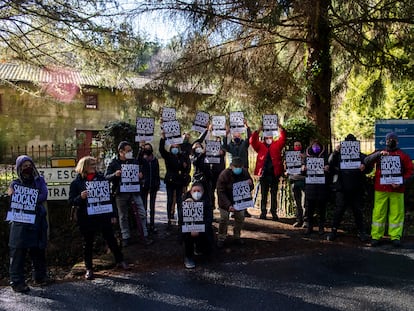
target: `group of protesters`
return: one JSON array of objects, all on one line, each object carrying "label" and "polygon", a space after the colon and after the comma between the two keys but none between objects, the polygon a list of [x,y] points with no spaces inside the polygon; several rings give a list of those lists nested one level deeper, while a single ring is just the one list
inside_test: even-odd
[{"label": "group of protesters", "polygon": [[[195,268],[195,258],[200,255],[209,256],[214,248],[222,249],[231,243],[238,246],[243,245],[242,232],[245,217],[251,217],[247,209],[253,206],[252,192],[255,183],[249,172],[248,150],[250,145],[256,152],[257,156],[253,175],[258,177],[261,194],[260,213],[259,220],[279,221],[277,205],[277,192],[280,179],[287,177],[290,183],[296,214],[295,228],[304,228],[304,234],[312,235],[316,226],[319,235],[330,241],[337,239],[342,218],[347,208],[352,208],[359,239],[364,242],[370,241],[371,246],[377,246],[381,243],[388,223],[388,234],[394,247],[399,247],[403,232],[405,183],[412,177],[413,167],[410,157],[398,147],[398,135],[390,132],[386,137],[386,147],[367,156],[360,152],[357,138],[350,133],[329,155],[321,141],[314,140],[304,149],[301,141],[295,141],[291,147],[286,145],[288,133],[280,123],[277,137],[264,132],[262,126],[253,132],[244,119],[245,135],[234,133],[227,127],[225,136],[213,136],[210,124],[193,143],[189,133],[185,133],[181,143],[169,143],[163,130],[159,143],[159,153],[165,163],[166,172],[164,178],[167,196],[167,230],[174,230],[175,219],[182,238],[185,268]],[[70,185],[69,199],[72,218],[76,221],[83,239],[85,278],[89,280],[94,278],[92,259],[93,242],[97,233],[101,233],[113,255],[117,266],[123,269],[130,269],[123,256],[122,249],[131,245],[130,215],[134,215],[137,229],[143,245],[151,245],[158,230],[155,221],[155,206],[157,193],[161,183],[159,162],[150,142],[139,142],[139,153],[133,155],[133,142],[123,141],[117,147],[118,154],[109,164],[104,172],[97,172],[97,159],[88,155],[80,159],[76,167],[77,176]],[[26,253],[30,255],[33,266],[32,277],[34,284],[44,285],[50,282],[47,274],[45,252],[47,241],[46,211],[43,204],[47,199],[47,185],[30,157],[23,155],[16,159],[17,179],[11,183],[8,193],[12,203],[7,219],[10,223],[10,284],[16,292],[29,292],[24,276],[24,265]],[[370,235],[365,227],[363,216],[365,178],[375,167],[375,194]],[[30,217],[18,216],[16,210],[22,208],[18,198],[29,192],[27,188],[36,189],[35,193],[30,192]],[[335,204],[331,231],[325,236],[327,205],[334,190]],[[213,212],[217,207],[220,212],[217,237],[213,229]],[[214,161],[208,157],[206,151],[207,143],[218,147]],[[116,240],[113,224],[119,223],[121,241]],[[349,153],[342,153],[346,148],[357,152],[357,157],[348,158]],[[228,238],[228,227],[233,216],[233,236]],[[270,209],[266,208],[270,191]],[[230,165],[225,167],[228,156]]]}]

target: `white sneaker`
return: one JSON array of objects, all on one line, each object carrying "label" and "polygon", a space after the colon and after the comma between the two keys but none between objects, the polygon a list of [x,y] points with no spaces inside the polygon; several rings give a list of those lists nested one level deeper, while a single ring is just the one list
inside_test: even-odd
[{"label": "white sneaker", "polygon": [[192,269],[196,267],[194,266],[196,266],[194,261],[191,259],[187,257],[185,257],[184,262],[184,264],[187,269]]}]

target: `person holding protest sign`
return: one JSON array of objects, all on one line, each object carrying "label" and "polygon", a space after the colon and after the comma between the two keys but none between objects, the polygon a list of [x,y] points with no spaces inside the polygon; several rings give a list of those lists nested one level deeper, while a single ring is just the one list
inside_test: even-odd
[{"label": "person holding protest sign", "polygon": [[318,140],[314,140],[306,150],[306,156],[305,156],[302,168],[302,172],[306,173],[306,177],[305,181],[306,185],[305,192],[306,201],[305,205],[306,209],[306,213],[308,220],[308,226],[306,230],[306,234],[310,234],[313,233],[314,218],[314,213],[318,208],[319,224],[319,235],[323,236],[326,217],[326,210],[329,197],[328,176],[329,178],[329,166],[327,160],[327,156],[325,148]]},{"label": "person holding protest sign", "polygon": [[392,132],[386,135],[386,148],[383,150],[378,150],[369,155],[365,159],[365,165],[369,166],[375,164],[375,182],[374,187],[375,191],[374,198],[374,208],[372,214],[371,237],[371,246],[375,247],[379,245],[383,236],[384,236],[386,223],[388,222],[388,234],[394,247],[400,247],[402,238],[405,213],[404,202],[404,197],[405,185],[412,176],[413,172],[413,165],[409,156],[398,147],[398,137],[396,133]]},{"label": "person holding protest sign", "polygon": [[208,257],[211,253],[214,240],[214,236],[212,224],[213,218],[213,214],[210,196],[205,193],[203,184],[195,181],[191,186],[190,190],[185,195],[183,205],[183,219],[181,220],[184,245],[184,266],[189,269],[195,268],[194,255],[202,255]]},{"label": "person holding protest sign", "polygon": [[272,215],[272,219],[276,221],[278,220],[277,209],[277,193],[280,177],[282,176],[284,168],[283,167],[282,154],[281,154],[286,142],[286,131],[279,123],[278,127],[279,131],[279,138],[275,141],[272,136],[268,136],[264,137],[264,142],[259,140],[259,136],[264,126],[259,127],[259,129],[253,133],[250,139],[250,143],[257,154],[256,164],[254,172],[255,175],[260,176],[261,200],[261,210],[260,219],[266,219],[267,211],[267,202],[269,190],[270,189],[271,198],[270,211]]},{"label": "person holding protest sign", "polygon": [[226,131],[226,135],[223,139],[223,147],[229,154],[229,158],[230,164],[232,161],[232,157],[239,157],[242,161],[244,168],[248,169],[249,167],[248,149],[250,144],[251,130],[247,123],[247,119],[244,119],[244,125],[246,129],[247,133],[246,139],[243,139],[240,132],[232,133],[232,139],[229,141],[230,128],[227,125]]},{"label": "person holding protest sign", "polygon": [[164,131],[162,131],[159,146],[159,151],[165,162],[166,172],[164,179],[167,191],[167,210],[168,220],[167,229],[171,229],[171,220],[174,219],[173,206],[174,199],[176,203],[178,214],[178,219],[182,219],[182,207],[183,189],[189,184],[191,164],[187,156],[180,152],[180,145],[174,143],[170,145],[169,151],[166,150],[165,146],[166,140]]},{"label": "person holding protest sign", "polygon": [[304,216],[305,188],[305,176],[301,172],[302,163],[305,155],[302,150],[302,143],[299,141],[295,141],[293,146],[293,150],[286,151],[285,156],[286,173],[290,182],[291,188],[292,197],[294,198],[296,210],[296,221],[293,225],[293,227],[301,227],[306,226],[304,221],[307,220],[306,213]]},{"label": "person holding protest sign", "polygon": [[25,273],[24,269],[25,265],[26,254],[29,253],[32,265],[32,276],[33,284],[39,286],[46,285],[51,282],[47,274],[46,259],[47,235],[48,225],[46,216],[47,212],[43,204],[47,201],[48,191],[44,178],[40,176],[32,159],[26,155],[22,155],[16,158],[16,171],[18,178],[11,183],[8,189],[11,204],[7,216],[6,220],[10,222],[9,248],[10,252],[10,264],[9,268],[10,280],[10,285],[15,292],[27,293],[30,289],[25,282]]},{"label": "person holding protest sign", "polygon": [[118,211],[120,228],[122,237],[122,246],[127,247],[130,242],[129,213],[129,207],[132,207],[137,219],[137,226],[141,237],[145,245],[150,245],[153,241],[148,238],[147,222],[146,213],[140,193],[140,181],[143,177],[138,160],[134,159],[133,154],[132,147],[130,143],[126,141],[121,141],[118,146],[118,155],[109,164],[105,172],[105,178],[112,183],[112,191],[115,196],[115,200]]},{"label": "person holding protest sign", "polygon": [[159,161],[153,153],[153,146],[149,143],[144,143],[139,154],[138,159],[142,169],[143,178],[141,180],[141,189],[140,193],[146,212],[148,207],[148,194],[150,199],[149,201],[150,217],[150,221],[148,230],[152,233],[156,233],[157,231],[155,227],[155,204],[157,193],[160,187],[160,174]]},{"label": "person holding protest sign", "polygon": [[[250,127],[248,126],[247,119],[242,120],[247,133],[246,139],[243,139],[240,132],[235,132],[231,134],[232,138],[229,142],[230,127],[228,125],[226,128],[226,135],[223,139],[223,149],[228,153],[229,157],[229,162],[231,163],[233,157],[239,157],[242,161],[243,167],[247,169],[249,168],[249,160],[248,151],[250,144],[250,138],[252,133]],[[245,213],[245,217],[252,217],[246,208]]]},{"label": "person holding protest sign", "polygon": [[206,151],[201,143],[197,142],[193,144],[193,145],[190,157],[190,160],[192,164],[194,169],[192,178],[192,182],[198,182],[203,184],[204,190],[206,194],[210,197],[210,201],[212,201],[212,174],[209,165],[205,162],[206,158]]},{"label": "person holding protest sign", "polygon": [[[220,174],[226,167],[226,161],[225,159],[226,153],[221,142],[221,137],[219,136],[214,140],[206,142],[206,159],[208,163],[211,174],[211,194],[213,210],[215,209],[216,195],[215,197],[217,181]],[[218,151],[217,150],[217,145],[219,146]]]},{"label": "person holding protest sign", "polygon": [[327,236],[327,240],[332,241],[337,238],[337,230],[347,207],[351,207],[353,212],[358,233],[359,239],[363,242],[369,240],[364,227],[363,210],[363,200],[364,190],[366,186],[366,181],[365,174],[370,172],[366,168],[364,161],[366,155],[360,152],[360,143],[353,134],[348,134],[344,142],[337,146],[333,153],[329,157],[328,162],[330,167],[330,171],[333,175],[333,189],[335,193],[335,200],[336,204],[334,214],[331,233]]},{"label": "person holding protest sign", "polygon": [[205,140],[206,136],[208,133],[208,129],[206,129],[206,130],[202,132],[198,138],[193,142],[191,142],[191,136],[189,132],[185,132],[182,136],[183,136],[183,141],[180,146],[180,150],[186,157],[190,158],[190,156],[192,152],[192,148],[195,143],[199,143],[201,144]]},{"label": "person holding protest sign", "polygon": [[101,232],[103,237],[114,256],[117,266],[125,270],[130,268],[125,262],[121,251],[113,232],[112,224],[116,224],[116,212],[113,208],[111,196],[110,186],[104,175],[96,171],[96,158],[89,156],[85,156],[79,160],[75,170],[78,174],[71,184],[69,194],[69,202],[73,209],[75,209],[76,221],[83,239],[84,262],[86,270],[85,277],[88,281],[94,279],[92,256],[94,239],[97,232]]},{"label": "person holding protest sign", "polygon": [[244,212],[246,208],[253,205],[253,201],[251,196],[251,192],[253,189],[253,181],[247,169],[243,167],[243,162],[241,158],[237,157],[233,157],[230,167],[222,171],[218,178],[217,185],[218,202],[220,211],[219,229],[217,247],[222,248],[226,239],[230,212],[233,212],[235,221],[233,230],[234,244],[243,246],[244,242],[241,238],[241,232],[245,217]]}]

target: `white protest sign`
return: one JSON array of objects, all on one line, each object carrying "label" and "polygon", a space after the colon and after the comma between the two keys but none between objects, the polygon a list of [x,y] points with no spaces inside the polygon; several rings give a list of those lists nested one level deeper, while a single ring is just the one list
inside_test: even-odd
[{"label": "white protest sign", "polygon": [[136,128],[137,134],[135,137],[135,141],[138,142],[144,141],[146,142],[150,142],[153,140],[154,134],[155,122],[154,118],[137,117],[136,122]]},{"label": "white protest sign", "polygon": [[224,116],[212,116],[212,135],[217,136],[225,136],[226,134],[226,117]]},{"label": "white protest sign", "polygon": [[233,205],[234,209],[239,211],[242,210],[249,208],[247,207],[252,207],[254,206],[253,199],[252,199],[250,187],[249,180],[245,180],[243,181],[237,182],[233,184]]},{"label": "white protest sign", "polygon": [[306,170],[307,174],[305,180],[306,184],[325,184],[324,165],[324,159],[322,158],[318,158],[308,157],[306,160]]},{"label": "white protest sign", "polygon": [[360,153],[360,141],[342,141],[340,144],[340,154],[341,156],[340,169],[359,169],[361,164]]},{"label": "white protest sign", "polygon": [[162,127],[165,134],[167,144],[179,144],[183,143],[183,139],[181,135],[181,131],[179,122],[176,120],[172,121],[162,122]]},{"label": "white protest sign", "polygon": [[244,119],[244,113],[242,112],[230,112],[230,130],[231,134],[236,133],[243,133],[245,132]]},{"label": "white protest sign", "polygon": [[94,215],[108,213],[112,213],[113,209],[111,198],[109,181],[86,181],[86,190],[88,191],[87,204],[87,211],[88,215]]},{"label": "white protest sign", "polygon": [[195,119],[192,126],[192,130],[199,131],[197,132],[203,133],[207,128],[208,123],[210,119],[210,114],[202,111],[198,111],[196,114]]},{"label": "white protest sign", "polygon": [[205,232],[204,213],[204,202],[184,201],[182,204],[183,221],[182,228],[182,233],[191,232]]},{"label": "white protest sign", "polygon": [[288,175],[300,175],[301,173],[302,160],[301,151],[286,151],[285,156],[287,171]]},{"label": "white protest sign", "polygon": [[162,110],[162,120],[163,122],[167,121],[171,121],[176,120],[176,112],[175,108],[163,107]]},{"label": "white protest sign", "polygon": [[395,156],[382,156],[380,160],[381,171],[380,182],[381,185],[399,184],[403,184],[402,168],[401,164],[401,160],[399,156]]},{"label": "white protest sign", "polygon": [[140,191],[139,170],[139,165],[137,164],[121,164],[121,175],[120,188],[120,192],[125,193],[138,192]]},{"label": "white protest sign", "polygon": [[216,164],[220,163],[220,158],[221,142],[208,140],[207,142],[206,140],[206,154],[204,162],[208,164]]},{"label": "white protest sign", "polygon": [[39,190],[37,189],[31,188],[16,184],[13,184],[13,193],[11,196],[11,200],[10,209],[7,214],[6,221],[10,221],[26,223],[34,224],[36,216],[36,207]]},{"label": "white protest sign", "polygon": [[278,136],[278,116],[273,114],[269,115],[263,115],[262,119],[263,133],[263,137],[273,137]]}]

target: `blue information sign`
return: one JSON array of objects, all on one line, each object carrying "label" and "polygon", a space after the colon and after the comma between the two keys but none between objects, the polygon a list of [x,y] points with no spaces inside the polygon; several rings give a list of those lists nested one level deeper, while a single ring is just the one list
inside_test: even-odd
[{"label": "blue information sign", "polygon": [[414,159],[414,120],[410,119],[390,119],[386,120],[377,120],[375,124],[375,149],[384,149],[386,144],[385,139],[386,135],[391,132],[395,132],[398,136],[398,146],[409,155],[412,160]]}]

